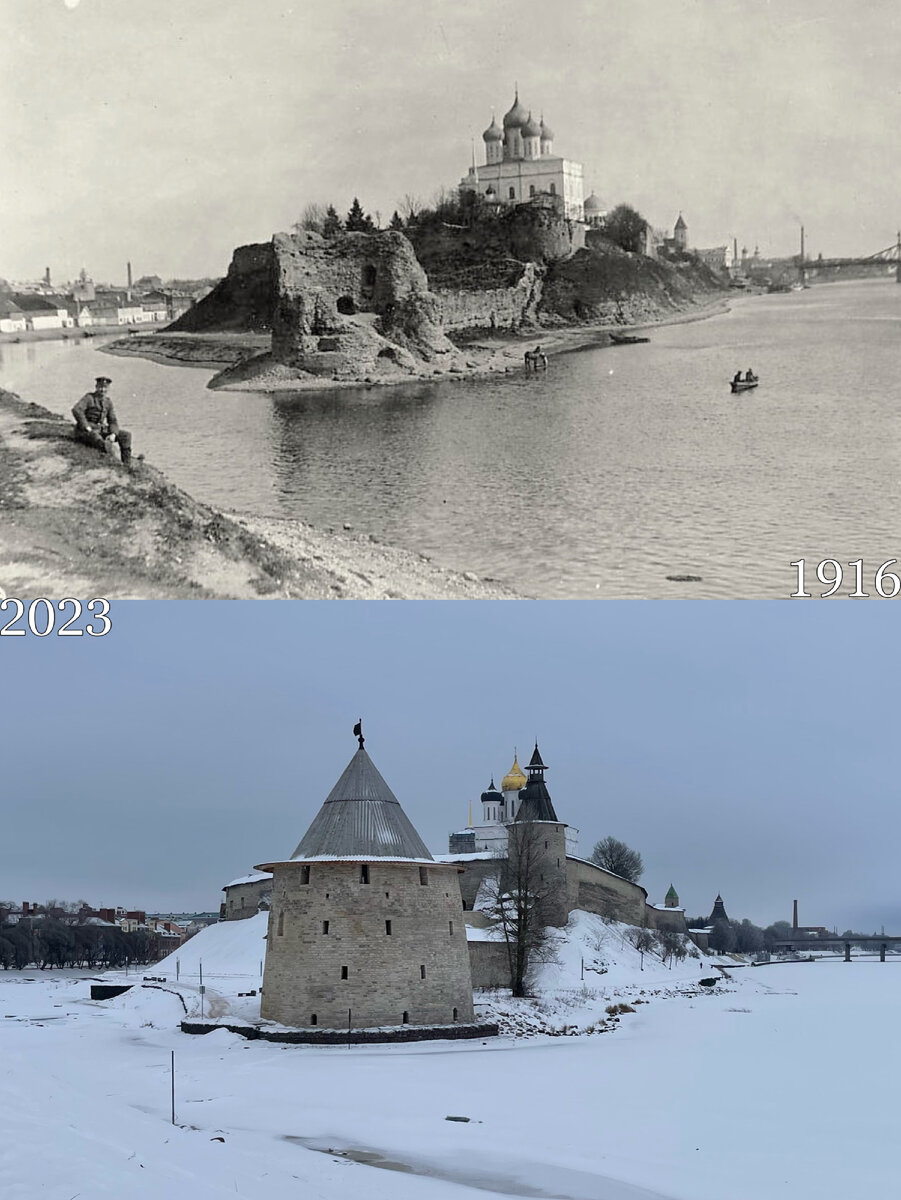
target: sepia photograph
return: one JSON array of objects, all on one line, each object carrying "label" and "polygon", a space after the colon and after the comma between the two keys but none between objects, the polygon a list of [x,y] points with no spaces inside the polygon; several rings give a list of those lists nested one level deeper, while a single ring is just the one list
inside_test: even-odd
[{"label": "sepia photograph", "polygon": [[837,0],[753,3],[748,0],[565,0],[551,11],[533,0],[415,4],[325,0],[159,0],[151,6],[112,0],[0,0],[3,192],[0,203],[0,585],[7,595],[79,594],[110,598],[758,598],[892,594],[896,545],[901,210],[889,136],[901,117],[895,49],[901,23],[897,4],[876,0],[850,14]]},{"label": "sepia photograph", "polygon": [[113,637],[67,644],[19,641],[3,645],[5,764],[0,860],[0,1194],[7,1200],[218,1198],[434,1200],[509,1196],[572,1200],[831,1200],[894,1195],[901,933],[897,869],[897,643],[885,608],[822,607],[736,604],[278,605],[244,604],[127,604]]}]

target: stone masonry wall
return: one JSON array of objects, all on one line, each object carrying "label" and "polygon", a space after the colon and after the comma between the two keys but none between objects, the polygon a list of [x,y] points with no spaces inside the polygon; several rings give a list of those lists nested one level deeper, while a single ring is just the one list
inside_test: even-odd
[{"label": "stone masonry wall", "polygon": [[254,916],[259,910],[260,902],[264,900],[268,902],[272,888],[272,879],[251,882],[237,885],[224,889],[226,894],[224,920],[244,919]]},{"label": "stone masonry wall", "polygon": [[511,988],[511,980],[508,951],[505,942],[469,941],[469,951],[472,974],[473,988],[481,989]]},{"label": "stone masonry wall", "polygon": [[631,883],[584,860],[570,858],[567,862],[567,877],[570,909],[576,908],[595,914],[638,926],[643,926],[649,923],[647,916],[647,892],[639,885]]},{"label": "stone masonry wall", "polygon": [[[412,1026],[473,1021],[471,970],[456,866],[436,863],[425,867],[427,884],[421,884],[419,865],[369,862],[369,884],[362,883],[360,862],[309,863],[310,883],[302,884],[304,863],[275,865],[261,1006],[261,1017],[297,1027],[316,1026],[345,1030],[349,1019],[353,1028],[402,1025],[405,1011]],[[386,921],[391,921],[391,934],[386,933]]]}]

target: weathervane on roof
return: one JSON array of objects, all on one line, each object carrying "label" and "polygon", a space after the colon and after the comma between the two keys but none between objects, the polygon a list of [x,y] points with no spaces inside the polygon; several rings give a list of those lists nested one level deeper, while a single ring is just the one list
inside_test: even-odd
[{"label": "weathervane on roof", "polygon": [[353,728],[353,733],[358,739],[360,748],[363,748],[364,744],[364,738],[362,732],[362,718],[360,718]]}]

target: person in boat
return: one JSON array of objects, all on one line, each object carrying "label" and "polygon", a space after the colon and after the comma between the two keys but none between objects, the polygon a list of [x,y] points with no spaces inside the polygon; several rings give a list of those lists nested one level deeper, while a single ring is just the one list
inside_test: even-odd
[{"label": "person in boat", "polygon": [[755,382],[757,378],[753,373],[751,369],[749,368],[746,373],[745,380],[747,382]]},{"label": "person in boat", "polygon": [[735,384],[739,383],[741,381],[742,375],[740,370],[738,370],[732,380],[732,383]]},{"label": "person in boat", "polygon": [[96,377],[94,390],[85,394],[73,407],[72,413],[76,423],[75,435],[77,440],[101,450],[110,455],[114,453],[114,445],[118,444],[122,463],[127,466],[131,463],[131,433],[120,428],[113,405],[108,393],[111,381],[108,377]]}]

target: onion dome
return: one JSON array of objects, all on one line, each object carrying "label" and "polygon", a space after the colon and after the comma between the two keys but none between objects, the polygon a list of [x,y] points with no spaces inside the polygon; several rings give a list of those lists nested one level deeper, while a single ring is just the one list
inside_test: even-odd
[{"label": "onion dome", "polygon": [[521,133],[523,138],[528,138],[539,137],[541,132],[539,125],[533,119],[530,112],[526,123],[522,126]]},{"label": "onion dome", "polygon": [[516,753],[514,757],[514,762],[508,774],[503,778],[501,786],[503,792],[514,791],[518,791],[525,786],[527,780],[518,763]]},{"label": "onion dome", "polygon": [[498,142],[503,140],[503,132],[497,124],[493,115],[490,126],[484,132],[482,136],[485,142]]},{"label": "onion dome", "polygon": [[481,802],[494,803],[503,803],[503,797],[496,787],[492,776],[489,788],[480,795]]},{"label": "onion dome", "polygon": [[504,117],[503,122],[504,129],[520,127],[526,123],[529,118],[529,114],[519,100],[518,91],[515,96],[514,104]]},{"label": "onion dome", "polygon": [[550,127],[545,124],[543,116],[542,117],[540,127],[540,135],[542,141],[549,141],[553,140],[554,134]]}]

